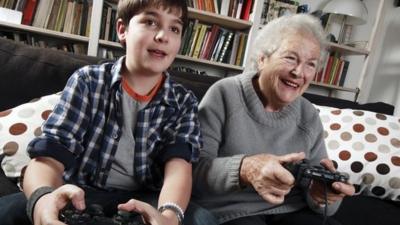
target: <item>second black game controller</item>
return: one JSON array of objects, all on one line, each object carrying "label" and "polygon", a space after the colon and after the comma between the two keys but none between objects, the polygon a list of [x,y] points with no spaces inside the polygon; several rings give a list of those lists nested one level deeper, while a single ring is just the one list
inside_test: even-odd
[{"label": "second black game controller", "polygon": [[343,173],[337,172],[332,172],[328,170],[321,166],[311,166],[307,160],[303,160],[298,163],[290,163],[284,164],[284,167],[292,173],[295,178],[295,182],[298,184],[302,184],[306,183],[311,180],[319,181],[325,183],[329,186],[335,182],[341,182],[346,183],[350,177],[348,175]]},{"label": "second black game controller", "polygon": [[103,212],[103,208],[99,205],[91,204],[83,211],[75,210],[70,204],[62,210],[59,216],[60,221],[61,221],[68,225],[144,225],[140,214],[134,212],[118,211],[118,213],[112,217],[106,217]]}]

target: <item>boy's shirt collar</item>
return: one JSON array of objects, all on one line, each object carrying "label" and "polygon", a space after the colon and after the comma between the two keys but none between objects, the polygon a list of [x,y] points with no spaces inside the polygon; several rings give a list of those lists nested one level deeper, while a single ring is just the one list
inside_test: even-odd
[{"label": "boy's shirt collar", "polygon": [[[172,87],[172,84],[170,78],[170,74],[166,71],[163,72],[163,73],[165,77],[164,81],[158,92],[149,103],[148,105],[149,107],[153,105],[154,104],[165,104],[169,106],[176,106],[178,105],[175,99],[175,93]],[[113,65],[111,71],[112,79],[111,84],[111,88],[113,88],[120,89],[122,80],[121,69],[122,71],[122,66],[125,62],[125,56],[121,56]]]}]

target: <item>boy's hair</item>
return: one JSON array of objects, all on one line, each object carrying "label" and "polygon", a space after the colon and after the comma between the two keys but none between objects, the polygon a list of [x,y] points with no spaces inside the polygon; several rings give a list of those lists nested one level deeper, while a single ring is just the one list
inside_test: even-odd
[{"label": "boy's hair", "polygon": [[118,2],[117,15],[117,19],[121,19],[125,25],[128,25],[131,18],[145,10],[147,8],[152,6],[155,7],[160,7],[171,10],[176,8],[180,10],[182,14],[180,18],[183,23],[182,34],[183,34],[188,23],[188,10],[186,0],[119,0]]}]

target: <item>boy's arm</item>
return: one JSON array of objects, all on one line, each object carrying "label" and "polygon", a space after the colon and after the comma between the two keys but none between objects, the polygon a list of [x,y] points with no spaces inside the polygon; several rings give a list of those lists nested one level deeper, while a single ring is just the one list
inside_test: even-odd
[{"label": "boy's arm", "polygon": [[27,168],[23,182],[23,190],[28,199],[27,210],[28,215],[32,220],[32,224],[49,224],[58,223],[58,214],[60,209],[64,208],[68,201],[72,200],[73,205],[78,209],[83,210],[85,206],[83,190],[73,185],[63,185],[62,174],[64,170],[64,165],[53,158],[47,157],[38,157],[31,160]]},{"label": "boy's arm", "polygon": [[56,188],[63,184],[62,175],[64,168],[63,164],[52,158],[48,157],[39,157],[31,160],[29,163],[24,176],[23,187],[24,194],[29,198],[30,196],[37,188],[45,186]]},{"label": "boy's arm", "polygon": [[[185,210],[187,206],[190,199],[192,184],[192,164],[183,159],[177,158],[172,158],[165,164],[164,181],[163,186],[160,193],[158,204],[159,207],[166,203],[174,203],[178,205],[183,210]],[[171,210],[166,210],[161,213],[170,220],[168,221],[174,221],[168,224],[178,224],[178,220],[177,216],[175,212]]]}]

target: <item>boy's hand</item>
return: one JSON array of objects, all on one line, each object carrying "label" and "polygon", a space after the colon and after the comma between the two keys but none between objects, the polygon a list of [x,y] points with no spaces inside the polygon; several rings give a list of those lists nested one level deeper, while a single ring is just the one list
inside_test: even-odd
[{"label": "boy's hand", "polygon": [[[355,190],[354,186],[350,184],[346,183],[338,182],[333,182],[332,187],[327,189],[326,194],[327,192],[327,204],[331,204],[342,199],[346,196],[351,196],[354,194]],[[325,185],[321,182],[312,182],[310,187],[310,191],[309,192],[311,197],[316,204],[323,205],[325,204]],[[327,169],[332,172],[335,172],[335,169],[331,160],[327,159],[323,159],[322,161],[321,159],[321,165],[325,167]]]},{"label": "boy's hand", "polygon": [[[157,225],[178,225],[178,220],[174,212],[171,212],[167,210],[162,213],[164,214],[162,214],[155,208],[149,204],[148,203],[133,199],[132,199],[127,202],[123,204],[118,205],[118,209],[120,210],[129,211],[129,212],[134,211],[140,213],[142,216],[143,220],[146,224]],[[169,213],[171,214],[166,214]]]},{"label": "boy's hand", "polygon": [[289,193],[294,184],[295,180],[292,174],[282,166],[285,163],[296,162],[304,159],[305,155],[302,151],[301,153],[295,153],[279,156],[268,154],[260,154],[244,157],[240,170],[241,183],[252,185],[257,192],[263,199],[272,204],[279,204],[283,202],[285,195]]},{"label": "boy's hand", "polygon": [[52,192],[48,194],[42,196],[35,204],[33,217],[34,221],[34,225],[42,225],[46,224],[57,225],[65,225],[64,223],[60,222],[58,218],[60,210],[61,210],[71,201],[74,207],[79,210],[85,210],[84,192],[82,189],[74,185],[67,184],[62,186],[61,186]]}]

